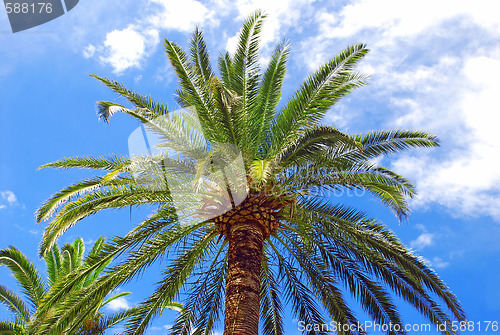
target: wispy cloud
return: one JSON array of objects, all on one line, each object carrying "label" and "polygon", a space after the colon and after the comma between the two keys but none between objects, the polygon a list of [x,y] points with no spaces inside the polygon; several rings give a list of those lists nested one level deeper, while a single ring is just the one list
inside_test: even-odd
[{"label": "wispy cloud", "polygon": [[332,23],[339,22],[333,26],[328,35],[334,37],[345,37],[354,35],[368,29],[378,30],[382,39],[388,41],[392,38],[413,36],[428,30],[447,20],[459,17],[468,17],[476,24],[493,31],[500,26],[497,15],[493,14],[491,1],[485,0],[479,0],[473,4],[465,1],[442,0],[438,2],[431,0],[423,0],[416,2],[405,2],[397,0],[381,0],[376,2],[368,0],[361,0],[345,6],[336,17],[330,19]]},{"label": "wispy cloud", "polygon": [[[448,207],[454,215],[489,215],[500,222],[500,172],[497,168],[497,156],[500,151],[500,143],[496,138],[496,126],[500,121],[500,111],[496,102],[499,89],[497,78],[500,74],[500,20],[493,12],[492,4],[485,0],[474,4],[466,2],[441,1],[437,4],[428,0],[411,4],[393,0],[384,0],[377,2],[363,0],[350,3],[340,8],[327,11],[317,11],[316,17],[317,33],[304,40],[301,45],[301,57],[311,70],[333,55],[331,51],[336,45],[354,41],[364,41],[373,51],[361,65],[362,71],[372,74],[369,87],[371,91],[365,99],[377,107],[357,113],[356,109],[348,105],[349,114],[338,108],[328,114],[326,120],[348,129],[360,127],[360,115],[365,120],[377,120],[377,124],[365,122],[369,130],[383,122],[384,128],[417,129],[429,131],[439,136],[443,147],[436,150],[422,150],[398,157],[390,167],[415,182],[419,196],[411,205],[423,208],[428,205],[437,204]],[[428,241],[430,237],[423,235],[421,242]],[[432,8],[432,14],[425,9]],[[379,8],[387,8],[380,13]]]},{"label": "wispy cloud", "polygon": [[419,250],[432,245],[434,240],[435,235],[433,233],[429,233],[424,225],[420,224],[416,224],[416,228],[421,231],[421,234],[414,240],[410,241],[410,246],[415,249]]},{"label": "wispy cloud", "polygon": [[[455,215],[489,215],[500,222],[500,171],[497,167],[500,144],[496,138],[496,126],[500,121],[500,111],[497,106],[498,85],[494,78],[500,75],[500,48],[488,56],[483,55],[467,58],[460,64],[451,68],[454,72],[445,83],[435,85],[432,93],[409,99],[404,104],[408,112],[397,120],[397,123],[419,128],[428,128],[439,135],[443,143],[443,152],[439,155],[405,156],[395,161],[392,167],[416,181],[420,197],[413,203],[417,206],[438,203],[451,209]],[[437,102],[441,97],[442,103]]]},{"label": "wispy cloud", "polygon": [[10,190],[6,190],[4,191],[0,191],[0,210],[3,209],[5,209],[10,206],[17,204],[17,198],[15,194],[11,191]]},{"label": "wispy cloud", "polygon": [[416,239],[410,242],[410,246],[418,250],[422,249],[433,244],[434,235],[426,232],[421,234]]},{"label": "wispy cloud", "polygon": [[130,304],[127,300],[126,297],[120,297],[114,300],[113,300],[107,304],[106,304],[105,308],[113,312],[118,312],[116,311],[124,310],[130,308]]},{"label": "wispy cloud", "polygon": [[0,191],[0,197],[4,200],[6,200],[9,204],[13,204],[17,202],[17,198],[15,194],[11,191],[7,190],[8,191]]},{"label": "wispy cloud", "polygon": [[29,229],[21,226],[17,224],[14,224],[14,227],[21,231],[25,233],[28,233],[34,235],[38,235],[39,233],[39,231],[34,229]]},{"label": "wispy cloud", "polygon": [[448,267],[451,264],[448,262],[443,260],[442,258],[438,257],[434,257],[433,259],[432,257],[431,266],[432,266],[436,268],[440,268],[440,269]]}]

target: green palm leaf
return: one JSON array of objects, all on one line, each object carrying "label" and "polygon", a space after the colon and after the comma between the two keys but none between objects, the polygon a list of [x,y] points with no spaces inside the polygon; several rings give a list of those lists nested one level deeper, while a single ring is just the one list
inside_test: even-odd
[{"label": "green palm leaf", "polygon": [[45,292],[45,286],[42,279],[33,264],[15,247],[11,247],[9,248],[0,250],[0,265],[4,265],[7,266],[22,288],[33,308],[37,307]]}]

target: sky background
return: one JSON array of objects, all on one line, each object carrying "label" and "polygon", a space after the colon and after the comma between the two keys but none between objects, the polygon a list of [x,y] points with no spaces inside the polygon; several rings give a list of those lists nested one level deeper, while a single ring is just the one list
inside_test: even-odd
[{"label": "sky background", "polygon": [[[163,51],[162,42],[165,37],[185,47],[196,24],[202,27],[214,61],[221,51],[234,49],[238,32],[245,17],[257,8],[265,10],[269,16],[264,27],[261,64],[265,66],[276,43],[286,40],[292,44],[283,97],[289,97],[308,74],[348,45],[359,42],[366,43],[371,50],[359,69],[371,75],[368,86],[354,92],[331,109],[324,121],[350,134],[379,129],[419,129],[434,133],[441,139],[441,148],[416,150],[379,161],[415,182],[419,196],[411,202],[413,212],[408,223],[400,225],[390,211],[372,198],[345,193],[340,199],[360,207],[389,226],[409,246],[425,258],[460,299],[469,319],[475,322],[500,321],[500,183],[498,127],[500,116],[498,98],[500,91],[500,19],[495,1],[430,0],[324,1],[287,0],[265,1],[126,0],[114,1],[82,0],[73,10],[49,23],[15,34],[11,32],[5,9],[0,9],[0,249],[13,244],[31,258],[45,275],[44,263],[37,258],[37,250],[44,224],[35,225],[34,212],[51,194],[91,174],[84,171],[37,170],[40,165],[69,156],[128,154],[127,139],[138,123],[120,114],[107,124],[98,121],[94,104],[99,100],[122,101],[88,74],[93,73],[120,81],[130,88],[152,96],[175,109],[174,93],[178,83]],[[143,219],[148,212],[115,211],[100,214],[83,221],[60,238],[60,244],[82,236],[88,247],[100,236],[123,235]],[[150,292],[162,268],[160,264],[123,289],[133,292],[110,307],[115,310],[138,303]],[[147,334],[164,334],[175,313],[166,313],[154,322]],[[401,303],[405,323],[428,323],[412,309]],[[0,283],[12,287],[16,284],[5,268],[0,268]],[[298,334],[296,319],[286,319],[286,334]],[[0,319],[9,318],[6,310],[0,308]]]}]

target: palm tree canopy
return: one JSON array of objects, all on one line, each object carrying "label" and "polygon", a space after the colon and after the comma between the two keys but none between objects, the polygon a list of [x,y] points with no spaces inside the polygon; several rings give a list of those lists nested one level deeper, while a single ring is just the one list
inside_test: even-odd
[{"label": "palm tree canopy", "polygon": [[[358,319],[346,300],[346,294],[351,294],[374,321],[381,324],[403,324],[393,295],[405,300],[435,325],[466,318],[457,298],[426,263],[400,242],[387,227],[358,210],[338,203],[328,192],[343,188],[365,189],[393,210],[400,221],[409,215],[407,199],[415,194],[414,186],[402,176],[373,162],[375,158],[417,147],[435,147],[439,143],[434,135],[421,131],[397,130],[348,135],[331,126],[321,124],[322,118],[340,98],[366,83],[366,77],[354,69],[369,51],[364,44],[355,44],[333,57],[306,79],[288,101],[279,106],[289,50],[287,42],[277,46],[266,69],[262,72],[259,60],[259,39],[265,15],[258,11],[245,20],[235,54],[224,53],[218,58],[219,78],[212,69],[202,31],[194,31],[188,53],[172,41],[165,40],[166,53],[179,79],[177,102],[185,110],[181,113],[170,111],[166,105],[129,90],[120,83],[99,76],[94,77],[127,100],[128,105],[105,101],[98,102],[98,116],[107,123],[117,111],[138,119],[144,128],[158,138],[154,152],[129,158],[123,156],[66,158],[43,167],[96,169],[103,171],[103,175],[79,182],[55,194],[44,203],[37,212],[38,221],[49,220],[40,249],[45,256],[59,236],[79,221],[104,209],[151,205],[156,208],[150,216],[124,237],[116,238],[77,275],[67,277],[47,299],[53,301],[76,286],[80,279],[114,256],[123,255],[121,261],[97,281],[97,285],[82,293],[71,308],[57,315],[59,323],[63,323],[93,297],[135,277],[155,261],[168,257],[162,280],[141,307],[141,312],[127,323],[127,334],[142,334],[155,316],[180,293],[187,294],[185,307],[171,331],[175,334],[210,334],[217,325],[224,308],[225,280],[228,269],[228,233],[234,223],[249,217],[261,225],[264,237],[260,277],[260,318],[263,334],[283,334],[284,304],[290,305],[295,318],[308,324],[324,324],[330,319],[343,324],[356,324]],[[244,169],[225,169],[229,161]],[[339,333],[358,334],[364,331],[349,329]],[[327,331],[305,330],[309,334],[323,334]],[[404,334],[403,329],[392,333]]]},{"label": "palm tree canopy", "polygon": [[[49,305],[45,301],[46,296],[51,294],[59,282],[63,282],[65,277],[80,268],[86,266],[87,259],[94,257],[100,252],[104,245],[104,238],[100,237],[94,244],[88,255],[84,259],[85,245],[82,238],[78,238],[72,243],[66,243],[61,249],[55,244],[44,258],[47,268],[48,276],[47,280],[43,280],[32,262],[20,251],[15,246],[0,250],[0,265],[7,266],[19,284],[26,299],[4,286],[0,284],[0,302],[11,311],[14,317],[14,322],[2,321],[0,325],[0,334],[46,334],[47,323],[53,322],[51,314],[57,313],[58,309],[64,309],[70,295],[61,296]],[[137,309],[132,308],[108,317],[99,314],[98,310],[110,302],[120,297],[130,294],[128,291],[110,296],[105,302],[95,300],[85,306],[92,312],[80,323],[70,320],[57,334],[100,334],[106,329],[130,317]],[[105,263],[95,269],[79,283],[79,290],[88,289],[98,277],[107,264]],[[39,312],[46,307],[49,313]],[[94,326],[85,328],[85,324]]]}]

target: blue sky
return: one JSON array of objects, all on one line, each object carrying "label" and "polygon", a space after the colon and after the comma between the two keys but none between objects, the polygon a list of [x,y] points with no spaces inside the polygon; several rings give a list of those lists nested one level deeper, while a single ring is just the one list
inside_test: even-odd
[{"label": "blue sky", "polygon": [[[441,148],[413,151],[379,161],[414,181],[419,195],[412,203],[413,213],[408,224],[399,225],[389,211],[372,198],[346,194],[342,199],[362,207],[371,215],[385,222],[408,245],[426,258],[461,300],[470,320],[475,322],[500,321],[500,171],[498,167],[500,147],[497,137],[500,109],[498,102],[500,67],[500,22],[494,1],[429,1],[315,1],[297,0],[259,1],[132,0],[110,1],[82,0],[72,11],[53,21],[29,30],[12,34],[5,10],[0,10],[0,247],[15,245],[42,267],[36,255],[44,225],[35,225],[33,212],[54,192],[91,174],[81,171],[36,170],[41,165],[67,156],[128,154],[127,138],[138,124],[129,118],[118,116],[108,125],[98,121],[95,111],[96,100],[117,100],[116,96],[88,75],[93,73],[121,81],[131,88],[153,96],[175,108],[176,79],[162,49],[162,39],[167,38],[185,46],[195,25],[202,26],[214,61],[220,51],[234,49],[235,39],[244,17],[257,8],[265,9],[269,16],[263,32],[262,65],[266,63],[275,44],[285,39],[292,45],[283,97],[289,97],[308,73],[349,44],[365,42],[372,51],[359,68],[372,76],[368,86],[356,91],[333,108],[323,120],[349,133],[395,128],[428,130],[439,136]],[[124,234],[146,215],[146,211],[103,213],[81,222],[62,237],[62,243],[81,235],[89,245],[99,237]],[[161,269],[160,265],[123,289],[133,293],[114,307],[118,308],[140,302],[150,291]],[[173,315],[167,313],[153,323],[147,334],[163,334]],[[402,304],[406,323],[426,323],[415,311]],[[6,270],[0,268],[0,283],[10,286],[15,284]],[[286,334],[298,333],[296,322],[289,317]],[[2,308],[0,319],[9,315]]]}]

